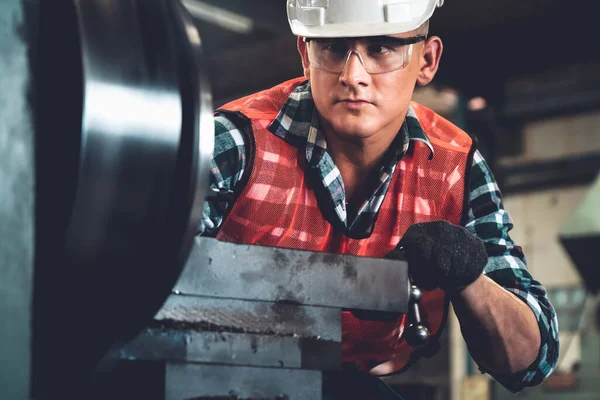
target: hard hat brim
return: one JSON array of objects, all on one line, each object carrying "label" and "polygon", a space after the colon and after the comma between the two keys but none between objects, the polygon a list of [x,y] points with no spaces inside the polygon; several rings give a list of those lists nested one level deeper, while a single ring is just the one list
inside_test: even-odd
[{"label": "hard hat brim", "polygon": [[429,18],[425,18],[417,23],[405,24],[398,23],[396,24],[388,24],[384,27],[379,24],[331,24],[319,26],[308,27],[296,21],[291,21],[290,26],[294,35],[302,37],[313,38],[332,38],[355,37],[386,36],[407,33],[417,29]]}]

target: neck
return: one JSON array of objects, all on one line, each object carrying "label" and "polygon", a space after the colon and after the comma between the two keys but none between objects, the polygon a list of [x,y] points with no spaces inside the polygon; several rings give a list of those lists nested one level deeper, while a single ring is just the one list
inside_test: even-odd
[{"label": "neck", "polygon": [[323,123],[323,131],[327,141],[327,145],[340,172],[344,183],[345,193],[347,202],[356,204],[362,200],[360,188],[364,189],[367,178],[376,170],[380,168],[383,156],[386,152],[399,131],[400,127],[364,138],[349,138],[334,132],[329,124]]}]

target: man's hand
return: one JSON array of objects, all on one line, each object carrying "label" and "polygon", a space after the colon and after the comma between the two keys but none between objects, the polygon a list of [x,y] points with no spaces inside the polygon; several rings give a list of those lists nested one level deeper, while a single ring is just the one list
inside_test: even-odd
[{"label": "man's hand", "polygon": [[413,224],[407,231],[396,248],[385,257],[392,258],[401,258],[399,252],[403,252],[408,263],[413,284],[425,290],[441,289],[454,292],[464,288],[479,278],[487,262],[488,256],[484,244],[480,239],[463,228],[445,221],[436,221],[432,222]]},{"label": "man's hand", "polygon": [[472,355],[479,364],[490,371],[500,374],[512,374],[524,370],[534,362],[539,352],[541,340],[536,318],[527,304],[481,273],[489,260],[483,241],[463,228],[444,221],[413,224],[394,250],[385,257],[407,259],[412,279],[412,283],[423,289],[429,290],[440,288],[449,293],[465,339]]}]

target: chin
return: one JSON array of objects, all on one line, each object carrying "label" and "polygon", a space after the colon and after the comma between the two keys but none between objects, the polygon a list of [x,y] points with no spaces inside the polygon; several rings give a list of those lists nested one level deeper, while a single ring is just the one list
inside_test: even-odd
[{"label": "chin", "polygon": [[333,127],[338,136],[342,137],[346,137],[350,139],[362,139],[370,137],[376,132],[376,130],[366,126],[355,126],[341,125],[338,127]]},{"label": "chin", "polygon": [[363,117],[353,117],[351,118],[341,118],[336,121],[332,124],[332,128],[340,135],[351,137],[362,138],[368,137],[374,134],[377,130],[376,124],[372,123],[369,118]]}]

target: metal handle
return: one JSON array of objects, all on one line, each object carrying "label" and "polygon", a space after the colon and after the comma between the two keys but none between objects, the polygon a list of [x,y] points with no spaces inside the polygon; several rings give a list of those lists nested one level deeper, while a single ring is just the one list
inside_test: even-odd
[{"label": "metal handle", "polygon": [[419,303],[422,298],[422,291],[417,286],[411,285],[410,290],[409,310],[408,315],[410,323],[405,330],[405,338],[408,344],[412,347],[419,347],[425,345],[429,341],[430,335],[429,329],[421,321],[419,306]]}]

